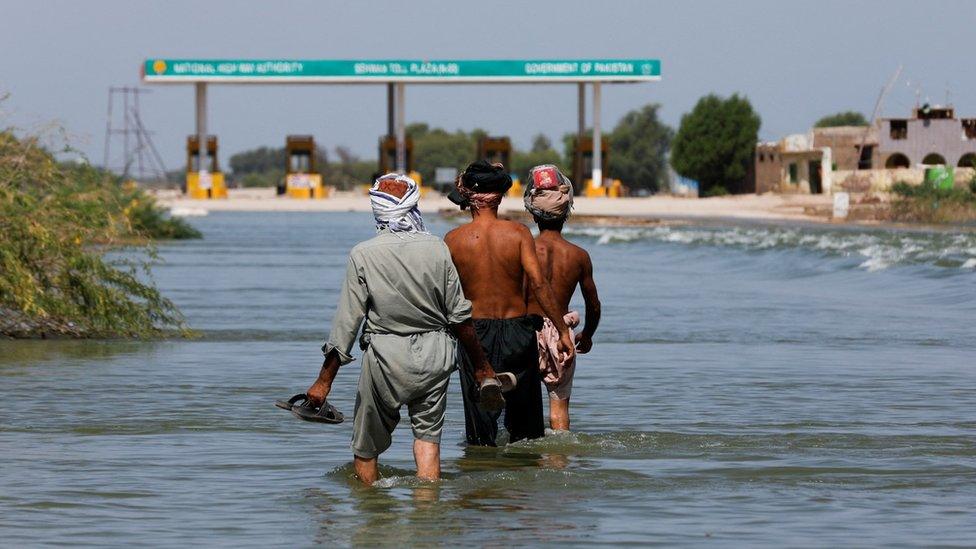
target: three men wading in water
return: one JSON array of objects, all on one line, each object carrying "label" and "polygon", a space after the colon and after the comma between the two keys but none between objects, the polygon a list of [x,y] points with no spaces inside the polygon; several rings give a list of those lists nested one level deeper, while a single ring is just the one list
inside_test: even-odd
[{"label": "three men wading in water", "polygon": [[[414,454],[420,479],[440,478],[439,444],[451,371],[459,369],[468,444],[494,447],[503,408],[510,442],[544,436],[541,384],[544,378],[550,393],[550,424],[553,429],[569,429],[568,406],[576,348],[588,353],[600,313],[589,255],[557,234],[572,204],[572,184],[553,166],[536,166],[525,203],[542,230],[535,241],[525,225],[498,218],[498,206],[513,182],[502,166],[478,160],[461,174],[449,199],[471,211],[472,221],[447,233],[444,242],[428,233],[417,207],[419,188],[410,178],[392,173],[378,178],[370,193],[378,235],[352,249],[329,340],[322,348],[326,358],[317,379],[305,394],[277,404],[308,420],[338,423],[342,415],[325,401],[340,365],[353,360],[349,353],[363,324],[360,345],[364,352],[354,414],[352,449],[357,476],[367,485],[378,479],[377,457],[388,448],[403,405],[407,406],[415,439]],[[586,304],[586,327],[575,339],[566,320],[578,322],[578,314],[566,312],[576,286],[581,286]]]}]

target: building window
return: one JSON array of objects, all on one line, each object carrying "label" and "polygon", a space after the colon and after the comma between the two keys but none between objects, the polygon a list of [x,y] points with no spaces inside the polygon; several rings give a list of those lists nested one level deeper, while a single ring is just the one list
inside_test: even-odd
[{"label": "building window", "polygon": [[789,176],[789,183],[798,183],[798,167],[796,163],[790,163],[788,168]]},{"label": "building window", "polygon": [[965,139],[969,140],[976,139],[976,119],[963,119],[962,122],[963,132]]},{"label": "building window", "polygon": [[976,167],[976,153],[966,153],[960,157],[957,167],[964,168],[972,168]]},{"label": "building window", "polygon": [[931,153],[923,157],[922,164],[929,165],[945,165],[945,158],[941,155],[937,153]]},{"label": "building window", "polygon": [[759,152],[758,157],[759,162],[764,162],[764,154],[763,152]]},{"label": "building window", "polygon": [[890,130],[890,135],[891,139],[896,140],[906,139],[908,134],[908,127],[907,120],[889,120]]}]

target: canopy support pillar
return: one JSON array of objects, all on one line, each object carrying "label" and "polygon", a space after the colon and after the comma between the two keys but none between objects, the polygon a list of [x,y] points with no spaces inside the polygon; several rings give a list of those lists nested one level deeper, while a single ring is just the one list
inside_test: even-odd
[{"label": "canopy support pillar", "polygon": [[[585,132],[585,115],[586,111],[585,100],[586,95],[585,90],[585,83],[581,82],[578,85],[578,126],[577,137],[582,138]],[[577,142],[579,144],[579,138]]]},{"label": "canopy support pillar", "polygon": [[197,172],[207,172],[209,167],[206,162],[208,150],[207,135],[207,83],[198,81],[195,85],[195,114],[196,132],[198,144],[197,158],[198,158]]},{"label": "canopy support pillar", "polygon": [[593,82],[593,122],[592,185],[597,188],[603,187],[602,155],[601,108],[601,82]]},{"label": "canopy support pillar", "polygon": [[406,153],[405,119],[405,85],[402,83],[395,83],[396,106],[395,110],[396,152],[396,171],[402,174],[406,174],[407,170]]},{"label": "canopy support pillar", "polygon": [[387,83],[387,135],[392,136],[395,134],[395,93],[394,89],[395,85],[392,83]]}]

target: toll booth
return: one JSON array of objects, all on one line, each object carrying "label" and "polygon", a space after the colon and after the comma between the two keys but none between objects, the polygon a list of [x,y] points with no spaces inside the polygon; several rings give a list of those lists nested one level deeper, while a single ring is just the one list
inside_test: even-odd
[{"label": "toll booth", "polygon": [[[379,145],[379,170],[375,177],[396,171],[396,140],[395,136],[388,135],[380,138]],[[412,138],[408,136],[405,140],[404,146],[405,152],[406,174],[414,180],[420,188],[422,194],[426,194],[427,190],[423,185],[421,174],[414,169],[413,152],[413,142]]]},{"label": "toll booth", "polygon": [[[485,160],[490,163],[500,163],[508,169],[511,169],[510,161],[511,157],[512,149],[511,143],[509,137],[486,137],[479,138],[477,145],[477,151],[476,158]],[[513,184],[508,193],[510,196],[521,197],[523,193],[522,186],[518,177],[513,174]]]},{"label": "toll booth", "polygon": [[[593,166],[593,138],[589,136],[577,136],[574,140],[572,178],[577,194],[584,194],[593,184],[591,179]],[[608,177],[610,163],[608,154],[609,150],[607,138],[602,138],[601,143],[601,151],[602,157],[601,161],[604,178]]]},{"label": "toll booth", "polygon": [[[396,140],[395,136],[388,135],[380,138],[379,147],[379,172],[381,175],[395,171],[396,167]],[[406,137],[405,141],[406,173],[414,172],[413,153],[413,141],[411,137]]]},{"label": "toll booth", "polygon": [[477,159],[484,159],[490,163],[501,163],[508,168],[512,149],[509,137],[483,137],[478,140],[477,147]]},{"label": "toll booth", "polygon": [[195,134],[187,137],[187,160],[185,192],[191,198],[199,199],[216,198],[227,198],[227,191],[223,174],[220,170],[218,162],[218,141],[216,136],[208,136],[206,147],[206,164],[202,173],[198,165],[199,161],[199,153],[198,138]]},{"label": "toll booth", "polygon": [[592,180],[593,158],[593,138],[589,136],[577,136],[574,140],[572,178],[576,193],[586,196],[599,196],[618,197],[623,194],[623,187],[620,181],[610,179],[611,168],[608,141],[604,136],[601,140],[601,163],[605,186],[598,186]]},{"label": "toll booth", "polygon": [[291,135],[286,137],[286,174],[282,193],[292,198],[306,199],[311,198],[323,198],[325,194],[322,177],[317,169],[316,162],[317,151],[313,136],[309,135]]}]

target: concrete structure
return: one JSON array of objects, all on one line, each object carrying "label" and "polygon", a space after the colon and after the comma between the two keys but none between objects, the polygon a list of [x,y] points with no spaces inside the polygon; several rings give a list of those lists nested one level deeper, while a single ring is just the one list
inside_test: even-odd
[{"label": "concrete structure", "polygon": [[972,179],[976,162],[976,118],[956,119],[953,107],[925,106],[914,109],[912,119],[883,118],[875,127],[852,127],[813,128],[809,133],[788,136],[780,141],[759,143],[756,148],[753,165],[741,192],[812,193],[829,193],[833,190],[855,192],[887,192],[896,181],[919,185],[924,179],[925,166],[944,165],[955,167],[954,177],[955,186],[965,186]]},{"label": "concrete structure", "polygon": [[876,127],[866,126],[840,126],[836,127],[812,128],[812,148],[822,148],[827,147],[831,149],[833,170],[844,170],[871,169],[881,167],[881,157],[878,145],[878,131]]},{"label": "concrete structure", "polygon": [[[196,92],[196,134],[202,143],[207,135],[207,85],[214,84],[380,84],[387,86],[387,132],[396,139],[395,167],[398,173],[407,173],[407,161],[405,126],[405,84],[540,83],[560,83],[577,84],[580,139],[585,125],[584,83],[592,85],[592,137],[594,143],[601,143],[601,86],[605,83],[637,83],[661,80],[661,61],[656,59],[568,59],[499,60],[373,60],[299,59],[170,59],[157,58],[144,60],[141,69],[142,80],[147,83],[194,84]],[[602,151],[597,146],[593,153],[591,179],[593,186],[609,197],[609,183],[603,180]],[[199,165],[205,165],[202,152]]]},{"label": "concrete structure", "polygon": [[947,107],[923,105],[914,109],[912,117],[905,119],[886,118],[880,121],[879,136],[879,148],[884,161],[883,167],[888,169],[916,167],[920,165],[937,165],[941,164],[957,167],[972,167],[976,157],[976,118],[956,119],[953,107]]},{"label": "concrete structure", "polygon": [[753,192],[759,194],[776,191],[781,183],[783,166],[778,142],[759,142],[755,149],[753,165],[747,177],[747,184],[743,192]]},{"label": "concrete structure", "polygon": [[810,134],[797,134],[789,136],[778,142],[766,142],[758,144],[756,148],[753,168],[747,178],[753,181],[742,190],[760,194],[768,192],[812,194],[830,193],[832,181],[832,156],[830,147],[814,147],[814,135]]},{"label": "concrete structure", "polygon": [[[902,182],[912,185],[921,185],[925,178],[925,169],[920,167],[910,168],[876,169],[868,170],[844,170],[834,171],[832,175],[832,188],[834,192],[845,191],[859,193],[879,193],[888,192],[895,183]],[[954,179],[954,185],[958,188],[966,188],[976,175],[976,171],[972,168],[955,168],[953,173]]]}]

